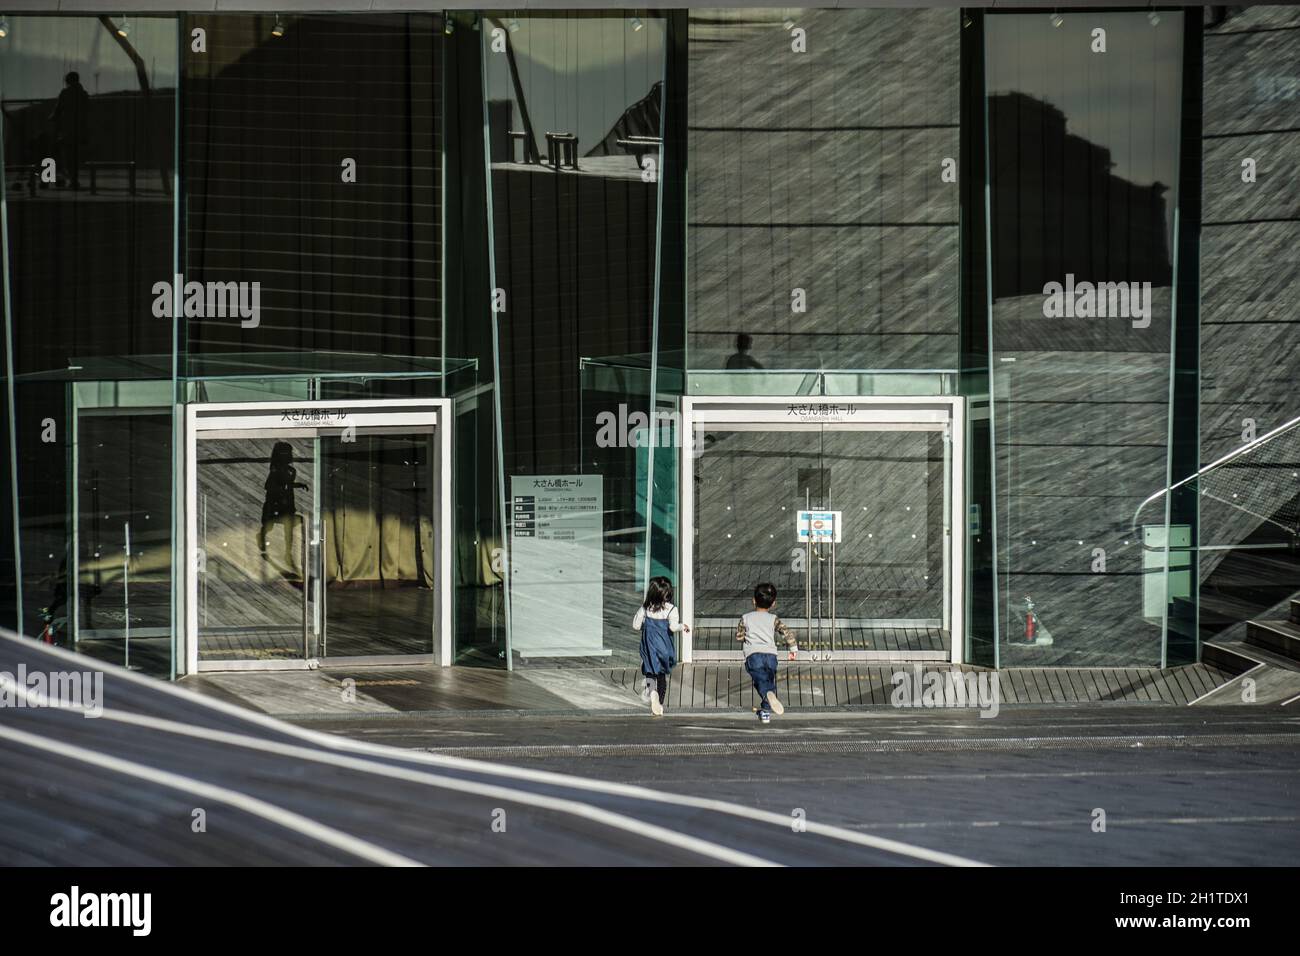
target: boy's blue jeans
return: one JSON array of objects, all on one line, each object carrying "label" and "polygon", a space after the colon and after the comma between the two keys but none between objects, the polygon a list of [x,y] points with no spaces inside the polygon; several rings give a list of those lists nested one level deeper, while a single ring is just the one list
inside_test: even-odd
[{"label": "boy's blue jeans", "polygon": [[778,660],[775,654],[760,654],[750,654],[745,659],[745,667],[752,679],[755,689],[760,697],[760,706],[762,710],[771,710],[767,698],[767,693],[775,691]]}]

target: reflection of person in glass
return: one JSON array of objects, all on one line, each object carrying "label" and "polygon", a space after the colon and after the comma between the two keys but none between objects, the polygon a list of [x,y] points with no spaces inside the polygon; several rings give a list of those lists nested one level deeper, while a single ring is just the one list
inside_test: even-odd
[{"label": "reflection of person in glass", "polygon": [[727,358],[725,367],[729,370],[760,369],[764,368],[761,362],[752,357],[749,353],[752,346],[752,337],[745,333],[739,333],[736,339],[736,352]]},{"label": "reflection of person in glass", "polygon": [[85,158],[84,154],[87,140],[89,95],[80,82],[79,73],[72,71],[65,76],[65,85],[59,96],[51,117],[57,149],[58,186],[69,186],[74,190],[80,189],[80,170]]},{"label": "reflection of person in glass", "polygon": [[265,492],[258,542],[260,554],[267,558],[267,535],[272,525],[278,524],[283,527],[285,547],[284,554],[286,564],[292,569],[293,563],[293,534],[298,520],[295,503],[294,489],[308,489],[308,484],[296,481],[296,469],[293,464],[293,449],[288,442],[280,441],[274,445],[270,459],[269,472],[264,484]]}]

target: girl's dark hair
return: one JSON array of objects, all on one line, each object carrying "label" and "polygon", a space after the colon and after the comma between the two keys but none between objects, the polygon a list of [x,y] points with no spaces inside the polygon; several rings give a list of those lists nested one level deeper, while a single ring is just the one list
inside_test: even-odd
[{"label": "girl's dark hair", "polygon": [[649,582],[643,607],[651,611],[660,611],[673,600],[673,587],[668,577],[658,576],[653,578]]}]

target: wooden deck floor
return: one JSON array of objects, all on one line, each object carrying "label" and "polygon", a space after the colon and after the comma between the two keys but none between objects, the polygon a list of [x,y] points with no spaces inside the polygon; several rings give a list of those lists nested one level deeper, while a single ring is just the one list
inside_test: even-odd
[{"label": "wooden deck floor", "polygon": [[[999,697],[1002,704],[1030,704],[1107,702],[1188,704],[1232,678],[1226,670],[1202,664],[1171,668],[1015,668],[989,673],[998,675]],[[843,664],[800,664],[782,665],[777,676],[777,693],[788,707],[890,706],[895,684],[894,675],[904,668],[921,667],[923,673],[952,671],[951,665]],[[696,664],[680,666],[669,681],[668,706],[689,709],[735,709],[755,706],[759,702],[744,667],[732,663]],[[608,681],[636,693],[642,674],[633,667],[605,671]],[[958,666],[959,672],[968,673],[976,669]]]},{"label": "wooden deck floor", "polygon": [[[916,652],[948,652],[951,646],[949,633],[939,628],[913,627],[867,627],[855,625],[837,628],[833,643],[829,627],[823,627],[820,634],[814,625],[811,642],[804,627],[795,628],[800,650]],[[700,626],[693,630],[695,649],[701,651],[738,651],[734,627]]]},{"label": "wooden deck floor", "polygon": [[[183,678],[184,685],[267,713],[305,715],[480,712],[515,713],[575,712],[612,713],[643,711],[640,670],[634,667],[515,670],[406,665],[251,673],[206,673]],[[1186,705],[1230,681],[1232,674],[1220,668],[1201,664],[1163,670],[1156,668],[1019,668],[995,672],[966,667],[955,668],[957,674],[997,675],[999,705],[1108,704]],[[808,663],[779,666],[777,692],[788,707],[813,710],[828,708],[892,708],[897,673],[913,681],[918,667],[923,675],[954,673],[951,665],[907,663]],[[748,710],[757,703],[749,676],[738,662],[681,664],[669,679],[668,707],[686,711]],[[355,700],[338,692],[344,678],[354,680]]]}]

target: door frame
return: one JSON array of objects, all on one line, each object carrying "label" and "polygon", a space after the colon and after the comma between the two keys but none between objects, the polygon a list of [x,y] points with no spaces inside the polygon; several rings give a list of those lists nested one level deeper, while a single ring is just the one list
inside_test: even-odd
[{"label": "door frame", "polygon": [[[944,599],[950,634],[950,663],[963,664],[967,616],[965,578],[966,570],[966,480],[965,399],[960,396],[688,396],[681,398],[681,453],[679,459],[678,587],[684,623],[694,622],[695,466],[695,432],[698,424],[793,426],[811,425],[846,426],[843,430],[877,430],[861,426],[880,426],[879,430],[891,430],[913,426],[920,430],[946,424],[951,437],[948,498],[949,508],[948,565]],[[681,660],[694,661],[693,635],[681,634]]]},{"label": "door frame", "polygon": [[[422,662],[448,667],[452,660],[452,626],[454,595],[452,587],[452,477],[453,419],[451,398],[319,401],[286,399],[278,402],[192,403],[185,406],[183,549],[184,570],[183,611],[178,617],[184,624],[184,672],[306,669],[333,664],[332,660],[304,659],[199,662],[198,655],[198,628],[199,542],[197,522],[197,448],[201,432],[231,431],[252,433],[310,431],[315,434],[353,424],[359,431],[368,428],[432,428],[436,461],[432,463],[434,480],[434,549],[436,557],[433,655],[399,655],[335,659],[339,663],[393,664]],[[328,422],[321,420],[324,413],[333,413]]]}]

